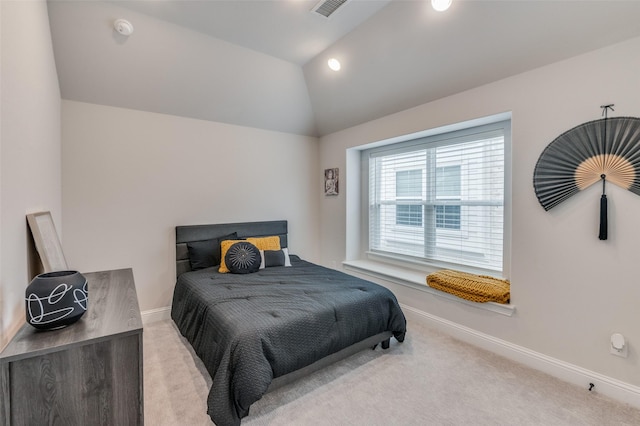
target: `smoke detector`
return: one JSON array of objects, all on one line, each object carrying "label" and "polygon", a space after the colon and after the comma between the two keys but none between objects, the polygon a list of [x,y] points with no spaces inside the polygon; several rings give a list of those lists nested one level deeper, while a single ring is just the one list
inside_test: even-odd
[{"label": "smoke detector", "polygon": [[114,29],[119,33],[125,36],[128,36],[132,34],[134,29],[132,24],[128,21],[124,19],[117,19],[114,23]]}]

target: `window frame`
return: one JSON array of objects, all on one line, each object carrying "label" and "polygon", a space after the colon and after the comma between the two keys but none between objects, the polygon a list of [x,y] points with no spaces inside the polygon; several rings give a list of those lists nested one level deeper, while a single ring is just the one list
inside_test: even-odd
[{"label": "window frame", "polygon": [[[360,219],[361,226],[360,237],[360,258],[364,258],[417,269],[429,271],[444,268],[453,268],[470,272],[488,274],[495,276],[508,277],[510,268],[511,208],[511,115],[500,114],[483,120],[474,120],[467,122],[397,138],[358,148],[360,159]],[[500,271],[469,265],[461,265],[440,260],[416,258],[410,256],[376,252],[369,250],[369,175],[368,167],[369,157],[370,152],[382,153],[386,151],[397,153],[415,150],[416,146],[428,143],[429,147],[436,147],[450,144],[452,138],[460,139],[459,143],[463,143],[464,139],[473,140],[474,136],[501,129],[504,139],[504,178],[503,217],[502,266]],[[439,232],[460,234],[465,232],[464,227],[461,220],[460,229],[437,228]],[[423,225],[425,220],[423,211]],[[398,150],[400,144],[404,145]]]}]

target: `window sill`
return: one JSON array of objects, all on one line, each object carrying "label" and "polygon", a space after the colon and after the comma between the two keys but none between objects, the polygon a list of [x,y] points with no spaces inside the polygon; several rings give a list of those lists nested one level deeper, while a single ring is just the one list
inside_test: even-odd
[{"label": "window sill", "polygon": [[501,304],[493,302],[479,303],[466,300],[445,292],[440,291],[429,287],[426,283],[426,273],[415,270],[411,270],[368,260],[353,260],[341,262],[346,270],[355,272],[386,280],[431,294],[448,300],[453,301],[484,310],[486,310],[507,316],[512,316],[516,309],[515,305],[509,304]]}]

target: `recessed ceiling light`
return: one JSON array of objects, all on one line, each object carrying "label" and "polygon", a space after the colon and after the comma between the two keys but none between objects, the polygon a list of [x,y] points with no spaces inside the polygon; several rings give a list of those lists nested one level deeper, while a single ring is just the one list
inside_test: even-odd
[{"label": "recessed ceiling light", "polygon": [[452,0],[431,0],[432,7],[437,11],[444,11],[448,9],[451,5],[452,4]]},{"label": "recessed ceiling light", "polygon": [[334,58],[332,58],[328,60],[328,67],[334,71],[339,71],[341,67],[341,66],[340,62],[336,59]]}]

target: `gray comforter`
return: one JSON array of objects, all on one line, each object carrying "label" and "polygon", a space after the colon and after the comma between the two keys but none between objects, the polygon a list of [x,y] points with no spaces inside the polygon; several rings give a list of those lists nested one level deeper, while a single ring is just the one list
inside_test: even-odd
[{"label": "gray comforter", "polygon": [[208,413],[217,426],[239,425],[242,418],[248,415],[251,404],[260,399],[273,379],[301,368],[359,341],[385,331],[391,331],[399,342],[404,340],[406,321],[395,297],[388,289],[373,283],[301,260],[291,255],[292,267],[271,267],[248,275],[218,274],[216,267],[181,274],[174,290],[172,317],[181,332],[191,344],[211,375],[213,383],[208,398]]}]

